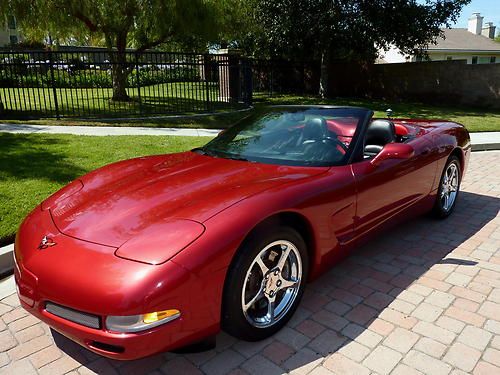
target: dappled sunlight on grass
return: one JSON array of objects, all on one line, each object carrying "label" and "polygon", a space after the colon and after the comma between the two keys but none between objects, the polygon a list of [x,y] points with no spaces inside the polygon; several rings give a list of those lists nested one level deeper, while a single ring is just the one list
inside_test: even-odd
[{"label": "dappled sunlight on grass", "polygon": [[402,118],[415,118],[440,119],[449,120],[461,123],[466,126],[469,131],[500,131],[500,111],[478,109],[478,108],[432,106],[420,103],[400,102],[376,100],[353,98],[345,98],[323,99],[313,96],[278,95],[273,97],[269,97],[261,95],[257,95],[255,101],[261,105],[266,104],[315,104],[346,105],[366,107],[375,111],[375,116],[380,117],[386,117],[386,109],[391,108],[394,112],[392,116]]},{"label": "dappled sunlight on grass", "polygon": [[20,135],[0,133],[0,202],[0,245],[13,236],[17,228],[24,216],[45,198],[72,180],[92,170],[115,161],[146,155],[169,153],[184,151],[202,145],[210,139],[206,137],[123,136],[101,137],[38,134]]}]

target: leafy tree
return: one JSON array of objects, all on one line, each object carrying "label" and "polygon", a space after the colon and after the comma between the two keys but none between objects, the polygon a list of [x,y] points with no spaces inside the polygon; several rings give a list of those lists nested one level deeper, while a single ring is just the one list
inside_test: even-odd
[{"label": "leafy tree", "polygon": [[449,27],[451,21],[455,21],[462,7],[471,0],[427,0],[423,1],[411,0],[257,0],[256,20],[261,27],[259,34],[261,38],[257,49],[267,51],[272,56],[282,56],[294,58],[312,58],[321,60],[321,71],[320,94],[326,95],[328,64],[332,59],[373,61],[378,48],[386,49],[393,44],[406,54],[414,53],[441,34],[443,25]]},{"label": "leafy tree", "polygon": [[192,38],[205,43],[216,38],[224,24],[222,14],[230,10],[231,0],[70,0],[1,0],[0,11],[9,12],[16,15],[25,36],[40,40],[49,35],[52,39],[66,41],[71,40],[91,43],[96,41],[105,45],[109,51],[118,52],[109,54],[112,63],[113,89],[113,100],[122,101],[130,100],[126,90],[126,82],[131,70],[124,53],[128,47],[135,47],[139,52],[159,46],[164,43],[185,38]]}]

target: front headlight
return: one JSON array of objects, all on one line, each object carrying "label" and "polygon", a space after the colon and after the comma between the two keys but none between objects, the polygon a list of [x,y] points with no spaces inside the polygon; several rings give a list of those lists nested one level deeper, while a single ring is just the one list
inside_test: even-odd
[{"label": "front headlight", "polygon": [[149,329],[174,320],[180,317],[180,311],[175,309],[167,310],[138,315],[126,316],[108,316],[106,319],[106,326],[109,331],[119,332],[122,333],[137,332]]}]

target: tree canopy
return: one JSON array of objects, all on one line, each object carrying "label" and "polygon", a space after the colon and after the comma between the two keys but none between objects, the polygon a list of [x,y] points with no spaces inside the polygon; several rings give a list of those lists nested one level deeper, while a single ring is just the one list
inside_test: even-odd
[{"label": "tree canopy", "polygon": [[[378,48],[386,49],[392,45],[397,47],[404,53],[413,53],[429,43],[442,32],[441,28],[455,21],[461,8],[471,0],[426,0],[425,2],[413,0],[255,0],[256,8],[255,17],[260,28],[257,34],[256,51],[266,51],[270,56],[309,59],[321,59],[324,65],[332,59],[373,61]],[[326,77],[322,73],[322,82]]]},{"label": "tree canopy", "polygon": [[105,45],[108,49],[120,52],[113,57],[118,60],[113,70],[114,100],[129,100],[125,87],[126,77],[130,72],[123,68],[126,57],[122,54],[128,46],[141,51],[156,47],[166,42],[181,41],[190,38],[191,42],[206,46],[209,41],[216,40],[226,27],[224,15],[230,14],[234,0],[77,0],[4,0],[0,6],[4,13],[8,12],[16,16],[25,36],[30,39],[42,40],[48,36],[54,40],[89,40]]},{"label": "tree canopy", "polygon": [[[222,46],[233,45],[240,48],[249,55],[259,57],[277,57],[322,60],[322,68],[320,93],[325,94],[327,78],[327,65],[331,59],[373,61],[379,49],[395,46],[407,54],[416,53],[442,33],[441,28],[456,20],[462,7],[471,0],[77,0],[1,0],[0,11],[15,14],[25,35],[29,38],[40,40],[48,36],[55,40],[104,45],[110,50],[122,52],[129,46],[140,51],[157,47],[167,42],[196,49],[206,48],[209,43]],[[114,100],[128,100],[124,83],[129,72],[119,67],[124,60],[118,62],[113,72],[114,90]],[[125,59],[119,53],[116,59]]]}]

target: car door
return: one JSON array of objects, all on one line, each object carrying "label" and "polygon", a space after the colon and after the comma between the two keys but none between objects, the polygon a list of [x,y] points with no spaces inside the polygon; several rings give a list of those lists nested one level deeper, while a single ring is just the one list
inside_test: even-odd
[{"label": "car door", "polygon": [[355,182],[357,197],[355,221],[355,237],[359,237],[384,223],[395,215],[410,207],[429,194],[433,184],[436,173],[436,161],[433,155],[433,142],[425,137],[421,137],[409,141],[408,144],[413,147],[414,155],[406,159],[386,159],[374,166],[373,158],[353,163],[351,167]]}]

